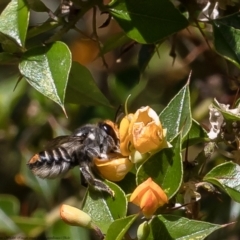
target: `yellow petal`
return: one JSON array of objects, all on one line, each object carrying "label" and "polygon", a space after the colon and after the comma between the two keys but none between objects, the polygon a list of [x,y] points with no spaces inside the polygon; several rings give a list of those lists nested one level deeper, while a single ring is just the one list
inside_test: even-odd
[{"label": "yellow petal", "polygon": [[114,182],[122,180],[125,176],[131,169],[133,165],[133,164],[129,159],[125,157],[125,158],[121,155],[113,154],[111,159],[94,159],[94,162],[101,176],[106,179]]},{"label": "yellow petal", "polygon": [[129,156],[130,154],[129,147],[130,143],[129,128],[130,122],[133,115],[134,114],[130,114],[126,116],[125,116],[120,123],[119,132],[120,146],[120,150],[123,156]]},{"label": "yellow petal", "polygon": [[141,204],[140,203],[140,200],[144,192],[148,190],[149,186],[149,185],[152,180],[153,179],[149,178],[148,179],[139,185],[137,187],[131,195],[130,200],[130,202],[132,202],[137,205]]},{"label": "yellow petal", "polygon": [[155,124],[153,121],[145,126],[142,125],[142,123],[135,123],[133,126],[133,144],[136,149],[137,150],[141,153],[144,153],[153,151],[159,148],[160,148],[161,145],[163,141],[163,135],[162,128],[159,126],[155,125]]},{"label": "yellow petal", "polygon": [[146,191],[143,196],[140,203],[140,207],[142,211],[146,218],[147,217],[151,217],[157,209],[159,207],[158,202],[158,200],[155,195],[152,191],[151,189],[150,189]]},{"label": "yellow petal", "polygon": [[159,207],[160,206],[162,206],[167,203],[168,203],[168,198],[166,194],[158,184],[156,184],[153,180],[150,184],[150,188],[156,197],[158,202]]}]

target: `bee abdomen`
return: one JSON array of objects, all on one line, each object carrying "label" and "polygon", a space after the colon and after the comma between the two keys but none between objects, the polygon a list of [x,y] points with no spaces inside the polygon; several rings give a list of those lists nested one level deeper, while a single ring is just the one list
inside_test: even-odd
[{"label": "bee abdomen", "polygon": [[52,150],[48,150],[40,152],[41,153],[36,154],[29,160],[28,165],[32,172],[36,175],[42,178],[54,178],[65,173],[73,166],[71,157],[70,156],[65,148],[60,147]]}]

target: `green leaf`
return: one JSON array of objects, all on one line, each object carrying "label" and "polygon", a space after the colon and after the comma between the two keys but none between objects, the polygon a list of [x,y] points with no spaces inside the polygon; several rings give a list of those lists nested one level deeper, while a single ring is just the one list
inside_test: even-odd
[{"label": "green leaf", "polygon": [[164,128],[168,129],[167,130],[167,140],[170,141],[176,137],[179,133],[180,132],[182,132],[182,137],[184,138],[188,133],[191,127],[192,123],[191,109],[190,104],[190,99],[189,86],[187,83],[175,96],[160,114],[160,120]]},{"label": "green leaf", "polygon": [[188,26],[188,22],[184,16],[179,12],[169,0],[150,0],[146,1],[130,0],[132,1],[124,0],[116,0],[109,4],[110,12],[113,17],[118,23],[122,29],[126,32],[127,36],[140,43],[154,43]]},{"label": "green leaf", "polygon": [[125,193],[126,194],[132,193],[136,187],[136,183],[135,179],[136,177],[134,173],[130,172],[121,180],[122,181],[117,182],[117,184]]},{"label": "green leaf", "polygon": [[135,220],[138,216],[138,214],[134,215],[131,215],[124,218],[115,220],[110,226],[108,230],[106,235],[105,240],[120,240],[124,239],[124,236],[125,234],[131,226]]},{"label": "green leaf", "polygon": [[19,46],[24,48],[26,35],[28,27],[29,15],[29,10],[27,5],[26,5],[24,0],[12,0],[3,11],[0,16],[0,32],[6,36],[8,38],[9,38],[19,45]]},{"label": "green leaf", "polygon": [[46,224],[44,220],[40,218],[25,217],[19,216],[16,216],[12,217],[13,222],[21,229],[21,232],[25,233],[27,235],[31,235],[31,232],[34,232],[35,229],[42,228],[46,228]]},{"label": "green leaf", "polygon": [[93,221],[101,230],[104,234],[106,233],[111,223],[115,220],[126,216],[127,206],[127,202],[124,194],[122,190],[115,184],[111,182],[105,180],[105,182],[115,193],[114,199],[109,196],[109,194],[97,191],[88,191],[88,192],[85,199],[84,200],[83,208],[82,210],[90,215]]},{"label": "green leaf", "polygon": [[19,68],[21,73],[29,83],[31,85],[37,90],[57,103],[64,109],[63,103],[64,104],[66,89],[68,81],[68,78],[71,66],[71,55],[70,51],[67,46],[62,42],[56,42],[47,46],[34,48],[25,53],[19,65]]},{"label": "green leaf", "polygon": [[183,171],[181,151],[181,137],[180,135],[174,139],[172,143],[173,147],[168,149],[164,149],[159,152],[155,154],[143,164],[141,166],[138,170],[137,175],[137,183],[139,184],[146,180],[150,177],[165,190],[166,193],[169,199],[175,194],[181,185],[183,176]]},{"label": "green leaf", "polygon": [[15,56],[7,52],[1,52],[0,55],[0,64],[7,64],[12,63],[10,64],[18,63],[19,60],[20,59]]},{"label": "green leaf", "polygon": [[238,164],[231,162],[228,162],[221,164],[212,169],[208,174],[206,174],[203,180],[207,182],[211,183],[219,187],[225,191],[234,201],[239,202],[240,202],[240,168]]},{"label": "green leaf", "polygon": [[26,0],[29,6],[33,11],[40,12],[50,12],[50,11],[46,6],[41,0]]},{"label": "green leaf", "polygon": [[183,148],[187,148],[185,147],[190,146],[206,141],[207,138],[208,140],[207,132],[202,128],[198,122],[193,119],[192,120],[192,124],[190,129],[188,133],[183,140]]},{"label": "green leaf", "polygon": [[155,44],[149,44],[145,45],[142,45],[138,55],[138,66],[141,72],[145,72],[144,71],[148,64],[154,54],[156,50],[156,48]]},{"label": "green leaf", "polygon": [[232,113],[223,109],[221,106],[222,105],[215,100],[217,99],[214,99],[213,104],[216,109],[220,112],[221,112],[224,118],[224,120],[235,121],[240,121],[240,116],[237,114]]},{"label": "green leaf", "polygon": [[53,30],[59,26],[60,24],[59,22],[51,21],[47,21],[42,24],[37,26],[35,26],[29,29],[27,33],[27,39],[29,39],[36,36],[46,32],[49,31]]},{"label": "green leaf", "polygon": [[221,226],[222,225],[213,224],[205,222],[190,220],[186,218],[181,217],[172,215],[158,215],[151,220],[149,224],[150,226],[151,231],[149,237],[146,239],[149,240],[163,239],[166,240],[194,240],[192,239],[202,240],[204,239],[210,234],[216,230],[226,226],[225,225]]},{"label": "green leaf", "polygon": [[85,67],[76,62],[73,62],[69,78],[66,95],[66,102],[87,105],[102,105],[110,107],[111,106],[109,102],[103,94],[99,89],[94,80],[89,70]]},{"label": "green leaf", "polygon": [[120,32],[110,36],[109,37],[104,44],[102,48],[102,54],[105,54],[117,48],[122,46],[127,43],[128,43],[133,40],[128,38],[124,32]]},{"label": "green leaf", "polygon": [[61,239],[78,240],[76,239],[83,240],[89,240],[91,239],[89,235],[88,230],[84,228],[67,225],[66,223],[61,220],[58,220],[52,227],[51,225],[49,229],[46,233],[47,239]]},{"label": "green leaf", "polygon": [[0,194],[0,209],[5,212],[8,216],[18,215],[19,213],[20,208],[20,204],[17,198],[11,195]]},{"label": "green leaf", "polygon": [[240,47],[238,43],[239,43],[240,39],[240,26],[239,22],[240,18],[239,13],[237,13],[230,16],[223,18],[218,19],[211,21],[213,28],[214,43],[215,49],[217,52],[225,58],[229,60],[239,67],[240,67]]},{"label": "green leaf", "polygon": [[21,231],[20,230],[18,227],[6,213],[0,208],[0,231],[1,233],[14,234]]}]

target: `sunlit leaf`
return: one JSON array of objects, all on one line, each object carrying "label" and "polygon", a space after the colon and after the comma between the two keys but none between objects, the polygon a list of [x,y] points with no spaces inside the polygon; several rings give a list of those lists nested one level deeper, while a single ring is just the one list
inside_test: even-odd
[{"label": "sunlit leaf", "polygon": [[106,235],[105,240],[121,240],[123,239],[125,234],[131,226],[137,217],[139,215],[129,215],[131,216],[127,216],[127,217],[115,220],[110,226],[108,230]]},{"label": "sunlit leaf", "polygon": [[232,162],[228,162],[221,164],[212,169],[209,173],[206,174],[203,180],[211,183],[218,186],[219,187],[225,191],[231,198],[237,202],[240,202],[240,167],[239,165]]},{"label": "sunlit leaf", "polygon": [[151,240],[161,239],[168,240],[190,240],[194,239],[201,240],[205,239],[207,236],[216,230],[221,228],[225,226],[223,226],[194,220],[190,220],[186,218],[177,216],[169,215],[158,215],[150,221],[149,226],[150,224],[151,231],[149,237],[146,239]]},{"label": "sunlit leaf", "polygon": [[113,199],[109,194],[101,192],[95,191],[88,191],[87,195],[84,201],[83,207],[83,211],[89,214],[91,217],[94,223],[100,228],[103,233],[106,233],[111,223],[115,220],[126,216],[127,206],[127,202],[124,194],[122,190],[115,184],[107,181],[108,186],[115,192],[115,195]]},{"label": "sunlit leaf", "polygon": [[240,16],[238,12],[237,13],[226,17],[213,20],[211,22],[213,26],[214,45],[217,52],[221,55],[235,64],[239,67],[240,65],[240,47],[238,43],[240,39],[240,23],[239,25]]},{"label": "sunlit leaf", "polygon": [[66,89],[68,81],[68,78],[71,66],[71,54],[68,48],[64,43],[60,42],[54,42],[56,43],[47,46],[34,48],[25,53],[19,65],[19,69],[21,73],[30,84],[37,90],[57,103],[63,108],[65,97]]},{"label": "sunlit leaf", "polygon": [[29,15],[29,10],[24,0],[12,0],[3,11],[0,16],[0,33],[4,34],[7,38],[9,38],[19,45],[20,47],[24,47],[25,44],[25,40],[28,27]]},{"label": "sunlit leaf", "polygon": [[163,127],[167,129],[167,137],[168,141],[170,141],[181,132],[182,134],[183,139],[189,131],[191,127],[192,123],[192,118],[190,104],[190,99],[189,86],[187,83],[174,97],[170,102],[160,114],[160,119],[163,126]]}]

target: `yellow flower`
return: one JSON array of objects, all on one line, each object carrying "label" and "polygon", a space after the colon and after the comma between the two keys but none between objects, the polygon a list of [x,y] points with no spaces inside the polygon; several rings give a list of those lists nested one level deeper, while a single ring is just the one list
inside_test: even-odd
[{"label": "yellow flower", "polygon": [[168,203],[168,198],[167,196],[160,186],[155,183],[151,178],[148,178],[148,179],[137,187],[132,194],[130,198],[130,202],[134,203],[140,207],[142,212],[146,218],[150,218],[159,207],[164,205],[164,204]]},{"label": "yellow flower", "polygon": [[172,146],[165,140],[166,134],[166,129],[163,129],[157,114],[153,109],[147,106],[137,110],[135,114],[130,114],[124,117],[121,121],[119,131],[120,143],[120,147],[121,153],[125,156],[129,156],[134,149],[143,154],[161,149]]},{"label": "yellow flower", "polygon": [[100,159],[96,158],[94,159],[94,163],[101,176],[106,179],[114,182],[122,180],[125,176],[131,169],[133,165],[133,164],[127,157],[123,157],[121,154],[115,153],[110,153],[112,154],[108,154],[108,159]]},{"label": "yellow flower", "polygon": [[92,224],[92,220],[90,216],[86,213],[74,207],[67,205],[63,204],[60,209],[60,216],[64,222],[65,222],[70,225],[77,226],[79,226],[94,229],[94,225]]}]

